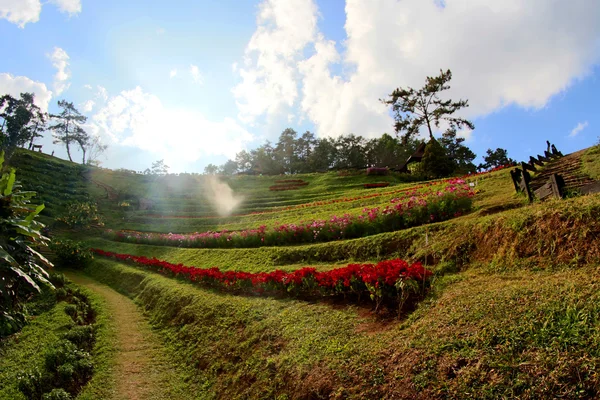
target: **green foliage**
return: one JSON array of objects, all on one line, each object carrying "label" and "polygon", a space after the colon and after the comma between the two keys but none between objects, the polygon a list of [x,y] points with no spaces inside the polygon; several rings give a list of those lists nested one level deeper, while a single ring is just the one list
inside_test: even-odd
[{"label": "green foliage", "polygon": [[75,143],[79,145],[83,154],[82,164],[85,164],[86,152],[90,143],[90,137],[81,126],[87,121],[87,117],[83,116],[74,106],[72,102],[68,102],[65,100],[58,100],[58,107],[63,109],[60,114],[49,116],[56,122],[48,128],[53,131],[55,145],[62,142],[66,147],[67,152],[70,162],[72,159],[70,149],[70,145]]},{"label": "green foliage", "polygon": [[40,108],[34,104],[35,95],[32,93],[21,93],[19,100],[9,95],[0,96],[0,148],[5,150],[7,158],[10,158],[14,150],[19,146],[25,146],[28,141],[30,150],[35,139],[41,137],[46,125],[47,114],[42,112]]},{"label": "green foliage", "polygon": [[[35,192],[22,192],[16,181],[15,169],[3,173],[0,182],[0,338],[21,328],[25,320],[21,314],[22,303],[34,293],[41,291],[40,285],[53,286],[48,280],[48,274],[44,268],[53,265],[34,249],[33,245],[46,245],[47,239],[39,232],[43,225],[35,220],[36,216],[44,209],[43,204],[34,208],[30,203],[30,199],[34,196]],[[4,154],[0,153],[0,170],[4,160]]]},{"label": "green foliage", "polygon": [[448,129],[439,140],[439,142],[446,151],[446,153],[454,165],[454,174],[463,175],[476,172],[476,167],[472,162],[476,156],[468,147],[463,144],[466,139],[463,137],[458,137],[457,134],[456,129]]},{"label": "green foliage", "polygon": [[76,395],[91,378],[93,370],[93,362],[90,352],[94,347],[95,331],[94,325],[96,312],[92,308],[87,295],[78,290],[67,288],[68,295],[67,299],[71,304],[64,306],[64,311],[75,324],[64,334],[62,339],[45,353],[43,368],[37,366],[32,370],[24,374],[20,377],[18,385],[19,389],[27,398],[70,399],[72,395]]},{"label": "green foliage", "polygon": [[448,84],[452,77],[451,70],[441,71],[439,76],[426,78],[426,84],[420,89],[416,90],[412,88],[399,88],[393,91],[388,100],[381,100],[385,105],[390,105],[394,114],[396,133],[404,132],[402,137],[404,144],[413,137],[417,136],[421,127],[426,126],[432,141],[434,139],[432,125],[439,128],[440,122],[444,121],[450,125],[450,129],[455,130],[466,126],[473,131],[474,125],[468,120],[451,116],[457,111],[468,106],[468,100],[460,100],[456,102],[449,100],[443,100],[439,99],[439,93],[450,88]]},{"label": "green foliage", "polygon": [[72,228],[78,228],[94,226],[103,226],[102,218],[99,216],[97,204],[90,202],[73,202],[67,206],[66,214],[56,220],[61,221]]},{"label": "green foliage", "polygon": [[55,239],[50,245],[50,249],[55,253],[56,259],[56,265],[61,267],[79,269],[85,268],[90,263],[93,258],[92,254],[86,246],[80,242],[67,239]]},{"label": "green foliage", "polygon": [[454,171],[455,167],[451,159],[447,155],[445,150],[437,140],[433,139],[428,142],[425,148],[424,154],[421,163],[422,172],[430,178],[440,178],[448,176]]},{"label": "green foliage", "polygon": [[515,163],[515,161],[507,156],[507,149],[497,148],[496,150],[488,149],[486,152],[487,155],[483,157],[484,161],[485,162],[477,166],[481,169],[488,169]]}]

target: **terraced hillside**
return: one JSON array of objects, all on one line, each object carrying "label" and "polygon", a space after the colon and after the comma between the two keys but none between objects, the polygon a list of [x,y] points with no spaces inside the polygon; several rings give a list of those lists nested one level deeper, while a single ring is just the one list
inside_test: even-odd
[{"label": "terraced hillside", "polygon": [[[465,178],[430,182],[410,182],[410,177],[395,175],[373,177],[362,174],[313,174],[288,177],[240,176],[221,179],[230,190],[198,175],[155,177],[95,168],[69,178],[99,204],[110,232],[63,231],[65,235],[82,240],[102,254],[117,253],[118,257],[99,256],[84,273],[135,299],[155,329],[164,349],[189,386],[182,398],[572,398],[600,397],[600,197],[595,195],[529,204],[526,198],[516,195],[507,169]],[[370,288],[364,265],[397,258],[418,263],[433,273],[408,292],[410,272],[394,276],[391,286],[383,278]],[[574,155],[573,173],[591,179],[600,164],[600,153],[594,148]],[[42,179],[35,164],[17,160],[26,188]],[[309,184],[293,190],[269,191],[276,181],[294,178]],[[343,279],[326,288],[325,280],[360,262],[346,285]],[[380,307],[377,299],[391,300],[376,289],[392,290],[396,298]],[[468,212],[454,212],[461,198],[468,199]],[[364,189],[364,183],[390,182],[386,188]],[[56,200],[41,185],[43,199]],[[223,203],[237,205],[224,214]],[[305,275],[293,285],[299,270]],[[267,243],[285,237],[276,246]],[[399,297],[412,292],[405,303]],[[56,213],[64,205],[56,201]]]}]

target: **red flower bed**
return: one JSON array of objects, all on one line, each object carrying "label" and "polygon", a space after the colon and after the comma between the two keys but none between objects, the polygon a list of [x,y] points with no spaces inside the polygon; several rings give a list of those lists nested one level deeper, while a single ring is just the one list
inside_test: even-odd
[{"label": "red flower bed", "polygon": [[298,181],[294,181],[290,183],[277,184],[269,187],[270,192],[271,191],[277,191],[294,190],[298,189],[301,187],[308,185],[310,183],[300,180]]},{"label": "red flower bed", "polygon": [[391,184],[388,182],[381,182],[379,183],[367,183],[363,185],[365,189],[366,188],[380,188],[389,186]]},{"label": "red flower bed", "polygon": [[175,264],[153,258],[114,253],[97,249],[91,249],[95,254],[147,267],[160,273],[172,275],[207,286],[229,291],[259,294],[287,294],[298,297],[327,296],[343,294],[354,294],[358,296],[365,294],[375,302],[377,307],[383,303],[401,305],[412,297],[423,295],[428,285],[432,272],[426,269],[419,263],[410,264],[400,259],[382,261],[376,264],[350,264],[344,267],[321,272],[312,267],[305,267],[291,272],[279,271],[253,273],[238,271],[222,271],[216,267],[204,269]]},{"label": "red flower bed", "polygon": [[371,168],[367,168],[367,175],[387,175],[389,171],[388,168],[383,168],[369,167]]},{"label": "red flower bed", "polygon": [[300,179],[286,179],[282,180],[275,180],[275,183],[304,183],[304,181]]}]

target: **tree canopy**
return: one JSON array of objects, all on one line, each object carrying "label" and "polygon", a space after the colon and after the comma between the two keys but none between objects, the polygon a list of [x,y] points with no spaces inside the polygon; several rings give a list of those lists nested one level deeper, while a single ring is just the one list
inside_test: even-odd
[{"label": "tree canopy", "polygon": [[486,152],[487,155],[483,157],[484,163],[480,164],[477,168],[484,169],[488,169],[515,163],[514,160],[508,157],[506,149],[498,148],[494,150],[490,149],[489,148]]},{"label": "tree canopy", "polygon": [[90,137],[81,126],[87,121],[87,117],[83,116],[74,106],[72,102],[68,102],[65,100],[59,100],[58,105],[63,111],[59,114],[54,114],[49,116],[56,122],[48,128],[53,131],[54,139],[54,144],[62,143],[66,146],[67,154],[70,161],[73,161],[71,156],[70,145],[77,142],[83,153],[83,158],[82,162],[85,163],[86,151],[90,143]]},{"label": "tree canopy", "polygon": [[418,136],[419,131],[422,126],[427,127],[430,139],[434,139],[432,126],[439,128],[442,121],[446,122],[452,130],[456,130],[465,127],[471,129],[475,128],[473,123],[466,119],[452,116],[453,114],[463,108],[468,107],[468,101],[462,99],[457,101],[443,100],[438,96],[441,92],[450,89],[448,82],[453,78],[450,70],[444,71],[440,69],[440,75],[435,77],[426,77],[426,84],[418,90],[409,87],[396,89],[390,94],[388,99],[381,100],[384,104],[391,106],[395,121],[395,130],[397,134],[402,134],[402,139],[405,144],[410,138]]},{"label": "tree canopy", "polygon": [[6,153],[8,159],[16,147],[24,147],[29,141],[29,148],[31,148],[36,138],[41,137],[46,128],[47,116],[35,103],[35,95],[32,93],[21,93],[19,100],[9,95],[3,95],[0,99],[0,141],[1,147]]}]

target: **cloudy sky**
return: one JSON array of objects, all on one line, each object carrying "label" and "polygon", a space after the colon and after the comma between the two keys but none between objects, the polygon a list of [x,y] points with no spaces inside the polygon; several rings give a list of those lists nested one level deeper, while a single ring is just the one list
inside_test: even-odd
[{"label": "cloudy sky", "polygon": [[[34,91],[39,106],[56,113],[58,99],[71,100],[88,118],[86,129],[110,145],[102,166],[143,170],[155,160],[164,159],[173,171],[201,171],[209,163],[221,164],[243,148],[251,149],[267,140],[275,141],[284,128],[314,132],[320,137],[353,133],[373,138],[394,130],[389,110],[378,101],[398,86],[421,87],[426,77],[438,74],[440,69],[452,69],[453,75],[449,97],[468,99],[470,106],[462,115],[472,119],[477,129],[466,134],[470,147],[480,156],[488,148],[505,147],[512,157],[520,160],[544,150],[547,138],[565,153],[597,143],[600,132],[600,0],[315,0],[174,0],[170,2],[150,0],[0,0],[0,94]],[[44,151],[65,158],[67,153],[47,137],[43,139]]]}]

